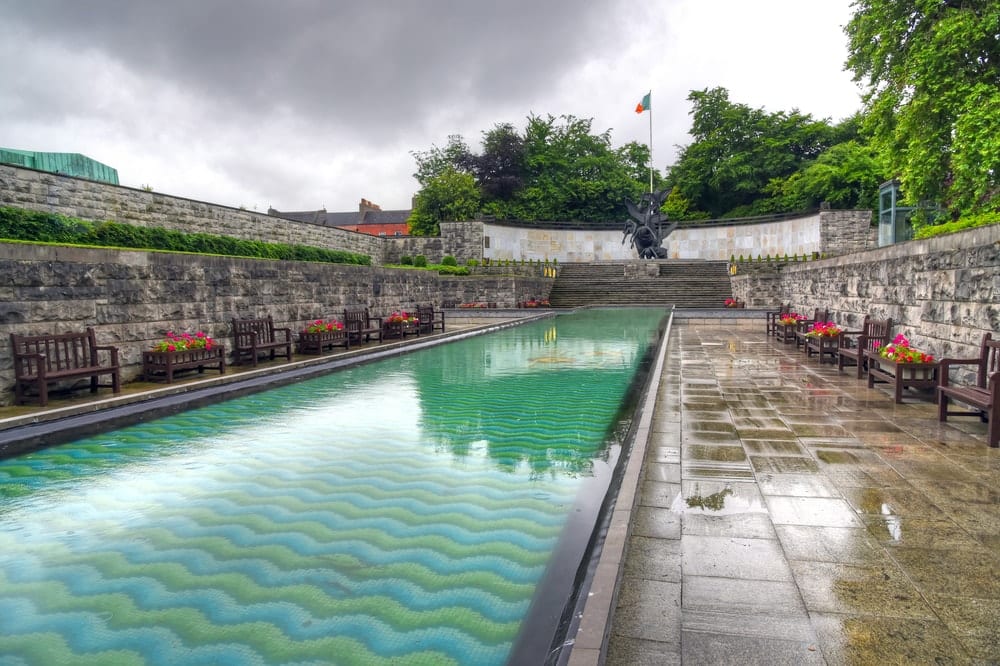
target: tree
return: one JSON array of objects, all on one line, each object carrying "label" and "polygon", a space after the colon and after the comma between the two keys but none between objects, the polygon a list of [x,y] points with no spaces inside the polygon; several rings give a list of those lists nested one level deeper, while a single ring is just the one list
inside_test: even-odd
[{"label": "tree", "polygon": [[[550,116],[545,118],[530,116],[523,134],[509,124],[498,124],[483,134],[482,151],[479,155],[470,152],[461,136],[451,136],[446,147],[413,153],[418,167],[415,176],[422,186],[410,222],[414,233],[432,234],[442,219],[461,219],[449,216],[464,214],[466,219],[480,211],[504,219],[528,221],[565,221],[598,222],[619,221],[627,218],[625,199],[636,201],[648,185],[649,149],[633,142],[617,150],[611,146],[610,130],[597,134],[592,133],[592,120],[566,116]],[[468,188],[471,177],[476,196]],[[656,183],[663,182],[659,174],[654,174]]]},{"label": "tree", "polygon": [[787,178],[816,158],[836,140],[837,132],[828,122],[815,120],[797,111],[772,113],[731,102],[727,90],[718,88],[690,92],[688,99],[692,104],[692,143],[680,150],[678,160],[669,170],[667,182],[676,189],[676,200],[687,202],[688,217],[703,217],[706,213],[713,218],[761,213],[761,204],[768,196],[766,189],[771,180]]},{"label": "tree", "polygon": [[855,14],[844,29],[849,38],[849,55],[846,65],[868,89],[865,94],[866,124],[875,146],[899,178],[907,203],[936,202],[949,207],[953,213],[971,213],[1000,209],[1000,17],[1000,4],[993,0],[855,0]]},{"label": "tree", "polygon": [[592,134],[592,120],[566,115],[557,118],[550,115],[545,118],[529,116],[524,138],[527,179],[527,184],[517,197],[510,201],[505,216],[518,219],[543,221],[562,220],[601,222],[627,219],[626,199],[636,200],[643,190],[643,182],[632,178],[637,166],[628,160],[636,157],[634,147],[616,151],[611,146],[610,130],[597,134]]},{"label": "tree", "polygon": [[467,171],[471,153],[462,136],[458,135],[449,135],[447,144],[443,149],[435,146],[426,151],[410,151],[417,164],[417,172],[413,174],[415,178],[422,187],[449,170]]},{"label": "tree", "polygon": [[852,140],[831,147],[819,155],[815,161],[785,179],[775,179],[765,189],[773,197],[765,201],[776,211],[790,211],[814,209],[822,202],[828,202],[833,208],[878,210],[878,189],[880,184],[889,178],[871,146]]},{"label": "tree", "polygon": [[523,139],[512,124],[497,124],[492,130],[485,132],[482,143],[483,151],[481,155],[469,155],[467,162],[476,179],[484,201],[509,200],[523,187],[525,178],[525,148]]},{"label": "tree", "polygon": [[409,233],[419,236],[429,236],[438,235],[440,231],[439,223],[443,221],[458,221],[472,219],[479,209],[480,195],[474,178],[471,174],[458,172],[454,167],[446,167],[441,173],[429,179],[425,185],[416,195],[413,209],[408,220]]}]

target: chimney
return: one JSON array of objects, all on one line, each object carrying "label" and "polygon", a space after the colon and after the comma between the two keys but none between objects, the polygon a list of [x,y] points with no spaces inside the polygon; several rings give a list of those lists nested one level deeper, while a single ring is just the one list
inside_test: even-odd
[{"label": "chimney", "polygon": [[364,198],[361,198],[359,206],[359,213],[363,214],[368,211],[381,211],[381,207],[378,205]]}]

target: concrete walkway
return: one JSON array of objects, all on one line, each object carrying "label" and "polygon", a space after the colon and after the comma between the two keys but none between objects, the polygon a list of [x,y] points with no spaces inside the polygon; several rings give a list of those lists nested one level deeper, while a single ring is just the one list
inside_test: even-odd
[{"label": "concrete walkway", "polygon": [[985,446],[985,426],[972,418],[939,424],[930,394],[907,393],[904,404],[895,404],[886,389],[867,389],[867,383],[767,337],[761,320],[752,327],[675,323],[659,389],[610,632],[606,663],[617,666],[652,664],[1000,664],[1000,450]]}]

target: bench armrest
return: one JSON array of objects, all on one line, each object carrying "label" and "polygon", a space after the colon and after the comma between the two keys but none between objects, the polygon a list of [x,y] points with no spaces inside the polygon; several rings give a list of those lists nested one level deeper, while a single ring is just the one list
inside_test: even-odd
[{"label": "bench armrest", "polygon": [[[292,336],[291,328],[287,327],[282,327],[280,328],[275,328],[274,331],[276,335],[279,332],[284,332],[285,342],[291,341],[291,334]],[[275,337],[277,340],[277,335]]]},{"label": "bench armrest", "polygon": [[14,357],[14,362],[15,376],[19,377],[23,375],[24,371],[25,362],[33,360],[37,369],[39,378],[44,378],[46,375],[47,365],[45,361],[47,356],[43,353],[19,353],[15,352]]},{"label": "bench armrest", "polygon": [[111,361],[112,366],[119,366],[119,350],[117,346],[111,345],[99,345],[94,348],[98,351],[106,351],[110,353]]},{"label": "bench armrest", "polygon": [[369,317],[369,321],[372,322],[377,322],[379,327],[381,327],[383,322],[383,317]]},{"label": "bench armrest", "polygon": [[967,358],[944,358],[939,360],[939,386],[949,386],[949,369],[955,365],[980,365],[982,361],[978,358],[973,359]]}]

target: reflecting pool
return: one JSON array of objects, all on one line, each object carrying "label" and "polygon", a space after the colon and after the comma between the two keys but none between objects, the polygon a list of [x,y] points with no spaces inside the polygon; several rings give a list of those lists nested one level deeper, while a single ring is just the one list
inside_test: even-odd
[{"label": "reflecting pool", "polygon": [[634,373],[656,337],[663,310],[594,310],[552,318],[368,364],[0,462],[0,660],[4,664],[503,664],[507,659],[582,487],[604,469]]}]

